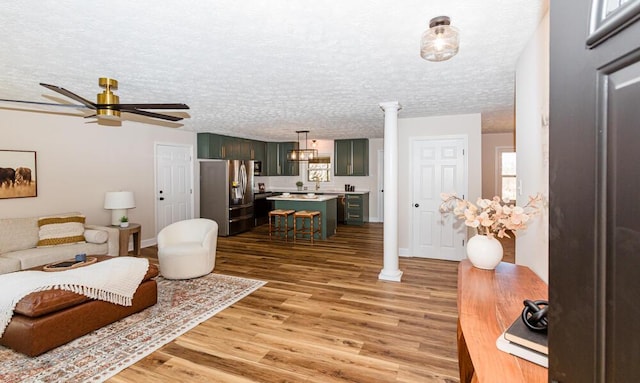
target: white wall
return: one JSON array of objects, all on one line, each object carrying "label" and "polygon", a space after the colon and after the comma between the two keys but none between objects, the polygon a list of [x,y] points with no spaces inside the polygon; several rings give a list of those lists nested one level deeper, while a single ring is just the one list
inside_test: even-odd
[{"label": "white wall", "polygon": [[[378,150],[383,150],[383,139],[379,138],[369,139],[369,176],[365,177],[353,176],[333,176],[333,169],[330,182],[324,182],[320,183],[320,193],[324,190],[335,191],[343,191],[345,184],[354,185],[358,191],[366,190],[370,192],[369,197],[369,210],[370,222],[379,222],[377,186],[378,162],[377,158]],[[296,190],[295,182],[301,179],[308,190],[313,191],[315,187],[315,182],[311,182],[307,180],[307,163],[300,163],[300,176],[290,177],[279,176],[275,177],[255,177],[254,181],[256,191],[258,182],[264,182],[267,190],[272,189],[287,189]],[[332,167],[334,165],[334,140],[317,140],[316,142],[319,155],[331,158]]]},{"label": "white wall", "polygon": [[501,195],[501,191],[497,184],[499,177],[497,177],[497,170],[499,158],[495,157],[497,156],[496,149],[499,147],[510,147],[515,148],[514,133],[493,133],[491,134],[482,134],[482,194],[483,198],[491,198],[497,195]]},{"label": "white wall", "polygon": [[465,115],[442,116],[419,118],[398,118],[398,162],[399,166],[398,181],[399,185],[398,196],[398,243],[401,255],[405,255],[410,247],[412,198],[410,189],[411,181],[410,166],[411,154],[410,144],[412,139],[442,136],[463,135],[468,136],[468,151],[467,156],[468,176],[468,198],[473,201],[481,196],[482,182],[481,149],[481,114],[469,114]]},{"label": "white wall", "polygon": [[50,114],[4,110],[0,110],[0,130],[2,134],[0,149],[37,151],[37,198],[0,199],[0,218],[37,216],[72,211],[78,211],[86,215],[88,224],[110,225],[111,212],[103,209],[105,191],[130,190],[135,194],[136,208],[129,210],[130,221],[142,224],[142,240],[151,243],[155,243],[155,180],[154,143],[186,144],[196,148],[196,134],[183,128],[176,129],[126,121],[120,127],[102,126],[81,117],[63,116]]},{"label": "white wall", "polygon": [[529,195],[543,194],[545,206],[541,215],[531,222],[526,230],[518,234],[516,241],[516,263],[528,266],[547,283],[548,281],[548,205],[548,134],[548,122],[549,108],[549,14],[547,14],[520,56],[516,68],[516,141],[517,163],[517,182],[522,185],[522,192],[517,195],[517,205],[523,205],[527,203]]}]

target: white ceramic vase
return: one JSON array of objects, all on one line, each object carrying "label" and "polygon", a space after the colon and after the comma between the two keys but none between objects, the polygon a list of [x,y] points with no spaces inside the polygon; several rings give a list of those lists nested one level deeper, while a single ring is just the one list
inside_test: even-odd
[{"label": "white ceramic vase", "polygon": [[466,250],[468,258],[473,265],[474,266],[481,269],[492,270],[500,263],[503,257],[503,248],[501,243],[494,236],[480,235],[476,235],[468,241]]}]

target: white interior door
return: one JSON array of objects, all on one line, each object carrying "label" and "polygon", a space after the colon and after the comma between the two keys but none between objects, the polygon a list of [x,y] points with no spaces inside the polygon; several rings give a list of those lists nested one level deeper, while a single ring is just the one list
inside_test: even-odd
[{"label": "white interior door", "polygon": [[377,167],[378,171],[377,172],[377,200],[378,222],[384,222],[384,193],[383,195],[384,187],[384,150],[378,150]]},{"label": "white interior door", "polygon": [[455,192],[462,197],[466,192],[466,181],[465,140],[461,138],[441,139],[417,139],[412,141],[412,178],[412,241],[411,255],[418,257],[432,258],[450,260],[460,260],[465,257],[464,248],[464,241],[466,237],[466,229],[461,220],[455,219],[452,214],[441,214],[439,209],[442,201],[440,196],[442,192]]},{"label": "white interior door", "polygon": [[156,233],[166,226],[177,221],[193,218],[193,176],[192,147],[188,146],[161,144],[156,144],[156,175]]}]

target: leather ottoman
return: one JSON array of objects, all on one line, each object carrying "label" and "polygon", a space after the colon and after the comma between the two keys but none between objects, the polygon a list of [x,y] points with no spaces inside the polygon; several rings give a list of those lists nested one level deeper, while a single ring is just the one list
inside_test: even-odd
[{"label": "leather ottoman", "polygon": [[[83,295],[68,291],[55,289],[32,293],[26,296],[18,302],[11,320],[0,340],[0,344],[29,356],[36,356],[118,320],[156,304],[157,300],[157,288],[156,281],[152,279],[158,275],[158,269],[155,265],[149,264],[149,268],[133,297],[131,306],[123,306],[103,301],[91,299]],[[112,258],[108,256],[97,256],[99,261]]]}]

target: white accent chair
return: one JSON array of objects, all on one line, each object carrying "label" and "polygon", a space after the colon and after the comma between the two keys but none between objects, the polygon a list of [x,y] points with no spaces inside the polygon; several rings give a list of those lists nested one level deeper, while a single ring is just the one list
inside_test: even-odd
[{"label": "white accent chair", "polygon": [[200,218],[180,221],[171,224],[162,229],[157,236],[158,256],[161,275],[168,279],[189,279],[198,277],[208,274],[213,271],[215,264],[216,249],[218,233],[218,224],[212,220]]}]

